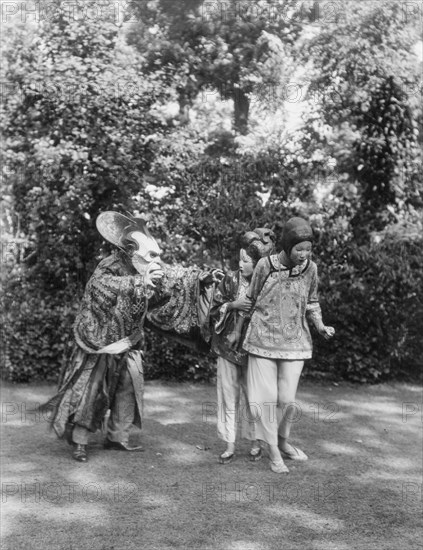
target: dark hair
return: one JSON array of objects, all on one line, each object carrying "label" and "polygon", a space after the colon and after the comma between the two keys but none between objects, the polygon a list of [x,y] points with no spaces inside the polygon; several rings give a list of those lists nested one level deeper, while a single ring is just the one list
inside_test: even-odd
[{"label": "dark hair", "polygon": [[288,220],[285,225],[282,232],[282,246],[287,255],[289,256],[293,247],[300,242],[308,241],[313,242],[313,234],[312,229],[308,221],[300,217],[293,217]]},{"label": "dark hair", "polygon": [[252,231],[249,231],[244,234],[241,239],[241,248],[245,250],[248,255],[253,259],[254,265],[263,257],[272,253],[274,249],[275,235],[273,231],[267,228],[257,228]]}]

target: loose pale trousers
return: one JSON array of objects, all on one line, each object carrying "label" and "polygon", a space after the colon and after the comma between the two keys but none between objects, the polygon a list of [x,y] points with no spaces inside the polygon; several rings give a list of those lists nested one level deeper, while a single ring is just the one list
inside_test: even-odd
[{"label": "loose pale trousers", "polygon": [[221,357],[218,357],[217,364],[217,403],[218,407],[217,416],[217,431],[219,437],[228,443],[235,443],[238,428],[240,427],[241,437],[251,440],[255,440],[254,429],[254,420],[249,407],[247,395],[247,377],[246,375],[247,367],[242,367],[231,362]]},{"label": "loose pale trousers", "polygon": [[[269,359],[253,355],[249,355],[247,378],[248,396],[251,413],[255,421],[255,433],[256,439],[264,441],[270,445],[278,445],[278,434],[288,438],[291,424],[295,422],[301,412],[295,400],[296,390],[304,361],[288,361],[280,359]],[[292,367],[292,376],[287,377],[286,372]],[[281,422],[285,414],[289,422]]]}]

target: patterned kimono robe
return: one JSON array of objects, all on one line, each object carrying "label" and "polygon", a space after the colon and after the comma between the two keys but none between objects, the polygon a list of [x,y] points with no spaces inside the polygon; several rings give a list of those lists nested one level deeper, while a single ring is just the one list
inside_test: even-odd
[{"label": "patterned kimono robe", "polygon": [[115,392],[122,369],[128,368],[134,386],[136,405],[134,424],[141,428],[144,384],[142,357],[143,333],[142,328],[147,309],[151,309],[155,314],[151,321],[159,323],[167,330],[180,334],[185,334],[198,325],[198,299],[200,292],[199,276],[203,273],[198,268],[165,267],[165,274],[154,291],[146,288],[142,278],[134,268],[125,254],[120,251],[115,251],[98,265],[93,275],[87,284],[81,305],[74,326],[75,345],[59,385],[58,393],[40,409],[50,411],[50,423],[59,437],[63,437],[68,421],[94,432],[100,428],[107,410],[113,406]]},{"label": "patterned kimono robe", "polygon": [[242,343],[248,326],[247,317],[243,325],[241,337],[237,345],[233,348],[228,344],[227,337],[233,331],[240,314],[240,312],[234,310],[228,311],[227,308],[229,302],[233,302],[242,295],[246,295],[249,286],[249,282],[243,278],[240,271],[227,273],[215,291],[211,312],[211,316],[215,321],[214,330],[212,340],[212,350],[215,354],[224,358],[238,365],[246,367],[248,363],[248,355],[242,348]]}]

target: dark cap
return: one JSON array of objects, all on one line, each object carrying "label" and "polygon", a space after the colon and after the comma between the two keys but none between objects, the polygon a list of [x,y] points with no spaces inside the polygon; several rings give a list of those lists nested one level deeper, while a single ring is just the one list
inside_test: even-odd
[{"label": "dark cap", "polygon": [[313,233],[310,225],[305,219],[298,217],[293,217],[288,220],[283,229],[282,236],[282,246],[287,255],[289,256],[293,247],[300,242],[309,241],[313,242]]}]

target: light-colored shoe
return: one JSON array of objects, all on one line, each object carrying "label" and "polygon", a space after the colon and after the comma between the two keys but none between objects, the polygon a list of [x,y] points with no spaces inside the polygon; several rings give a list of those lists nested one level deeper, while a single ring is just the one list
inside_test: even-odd
[{"label": "light-colored shoe", "polygon": [[297,461],[304,461],[308,460],[308,458],[306,454],[300,449],[296,447],[291,444],[288,444],[290,448],[288,451],[284,450],[279,447],[279,449],[283,458],[286,459]]},{"label": "light-colored shoe", "polygon": [[285,474],[289,473],[289,470],[282,459],[281,460],[275,461],[270,460],[270,467],[273,472],[279,474]]}]

